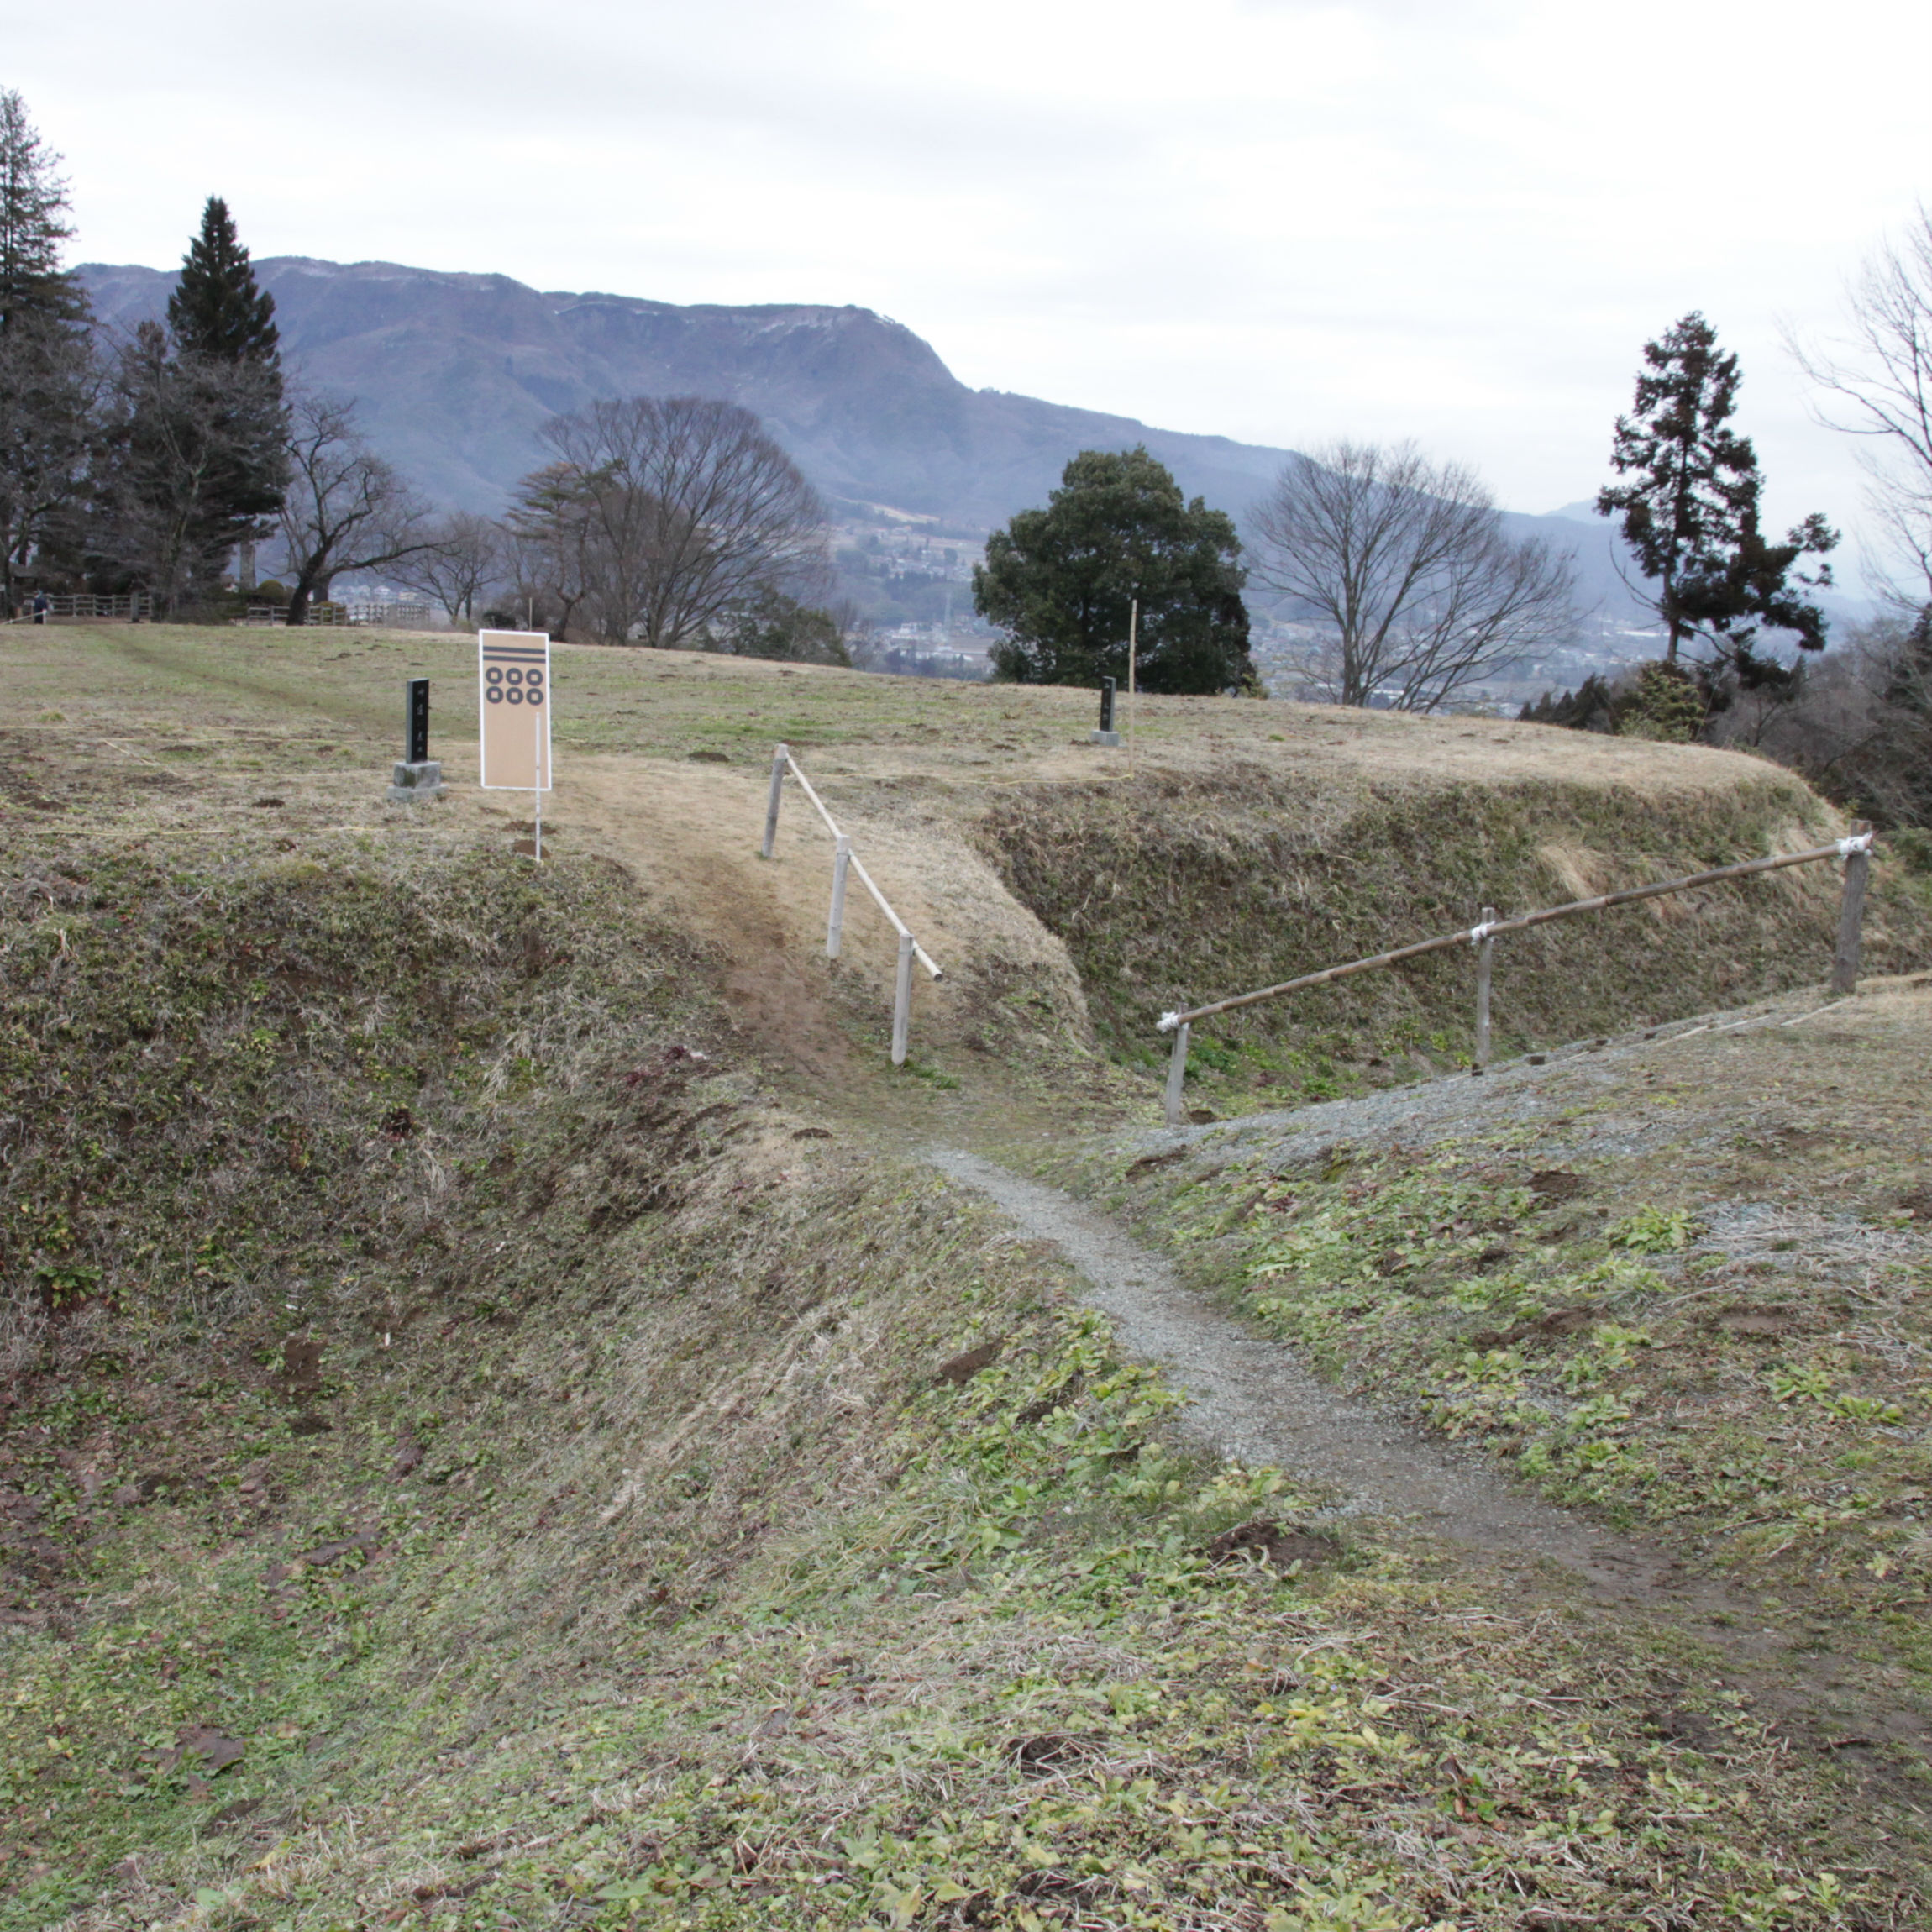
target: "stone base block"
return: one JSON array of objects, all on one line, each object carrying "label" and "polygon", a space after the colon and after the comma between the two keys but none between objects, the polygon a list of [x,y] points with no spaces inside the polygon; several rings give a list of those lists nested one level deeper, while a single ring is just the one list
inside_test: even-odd
[{"label": "stone base block", "polygon": [[386,795],[391,802],[416,802],[437,797],[443,787],[440,761],[424,761],[418,763],[398,762],[393,767],[391,782]]},{"label": "stone base block", "polygon": [[1095,730],[1090,733],[1090,743],[1110,748],[1118,748],[1123,743],[1121,734],[1117,732]]}]

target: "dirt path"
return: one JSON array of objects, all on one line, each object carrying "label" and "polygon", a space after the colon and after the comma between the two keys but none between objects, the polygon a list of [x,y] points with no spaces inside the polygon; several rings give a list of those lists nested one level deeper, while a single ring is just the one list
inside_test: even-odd
[{"label": "dirt path", "polygon": [[1530,1583],[1530,1573],[1552,1565],[1587,1603],[1647,1618],[1721,1652],[1730,1684],[1746,1691],[1795,1742],[1835,1754],[1885,1782],[1916,1812],[1927,1794],[1884,1769],[1872,1751],[1881,1738],[1932,1752],[1932,1714],[1860,1687],[1858,1662],[1772,1619],[1759,1599],[1690,1572],[1663,1546],[1606,1530],[1534,1496],[1487,1466],[1324,1385],[1284,1344],[1256,1336],[1186,1287],[1163,1257],[1136,1242],[1103,1213],[977,1155],[944,1147],[927,1149],[926,1158],[950,1179],[986,1196],[1027,1235],[1054,1242],[1091,1286],[1090,1302],[1110,1317],[1128,1352],[1160,1365],[1188,1399],[1181,1430],[1211,1453],[1250,1465],[1274,1465],[1333,1498],[1332,1514],[1372,1518],[1399,1536],[1460,1546]]}]

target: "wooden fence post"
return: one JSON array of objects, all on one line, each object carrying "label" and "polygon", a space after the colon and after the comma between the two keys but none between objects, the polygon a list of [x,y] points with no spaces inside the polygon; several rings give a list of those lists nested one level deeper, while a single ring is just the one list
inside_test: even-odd
[{"label": "wooden fence post", "polygon": [[1183,1091],[1187,1064],[1189,1030],[1189,1023],[1183,1021],[1178,1026],[1167,1080],[1165,1097],[1165,1121],[1169,1126],[1186,1125],[1186,1116],[1183,1102]]},{"label": "wooden fence post", "polygon": [[[1480,1074],[1485,1070],[1490,1057],[1491,1033],[1490,1009],[1492,974],[1494,941],[1487,934],[1478,942],[1478,954],[1476,1022],[1473,1072]],[[1481,921],[1486,927],[1496,919],[1496,908],[1486,906],[1482,908]]]},{"label": "wooden fence post", "polygon": [[761,854],[766,859],[773,858],[782,793],[783,779],[789,758],[789,746],[781,743],[776,747],[773,760],[768,805]]},{"label": "wooden fence post", "polygon": [[907,1052],[911,995],[915,942],[911,932],[902,932],[900,938],[895,987],[891,1053],[891,1063],[895,1066],[904,1065]]},{"label": "wooden fence post", "polygon": [[841,955],[843,922],[852,843],[848,836],[840,832],[836,838],[834,867],[827,942],[827,957],[836,961]]},{"label": "wooden fence post", "polygon": [[[1869,848],[1846,853],[1840,913],[1830,991],[1839,997],[1855,993],[1861,947],[1861,921],[1870,871],[1871,857]],[[1868,834],[1872,828],[1866,821],[1854,821],[1851,828],[1853,837]]]}]

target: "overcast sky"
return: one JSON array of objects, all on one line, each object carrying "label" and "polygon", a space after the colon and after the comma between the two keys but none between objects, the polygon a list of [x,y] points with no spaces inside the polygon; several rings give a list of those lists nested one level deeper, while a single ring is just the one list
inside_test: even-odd
[{"label": "overcast sky", "polygon": [[821,301],[872,306],[919,331],[966,382],[1134,415],[1165,427],[1299,446],[1332,435],[1405,437],[1478,467],[1510,507],[1542,511],[1593,492],[1646,338],[1700,307],[1745,361],[1742,427],[1756,436],[1779,518],[1819,508],[1856,525],[1858,475],[1842,441],[1811,426],[1777,327],[1829,328],[1859,261],[1932,190],[1932,7],[1916,0],[1635,0],[1593,8],[1540,0],[982,0],[959,7],[893,0],[336,0],[327,8],[107,0],[65,8],[0,0],[0,73],[68,161],[81,259],[173,266],[207,192],[225,195],[253,251],[504,272],[538,286],[693,302]]}]

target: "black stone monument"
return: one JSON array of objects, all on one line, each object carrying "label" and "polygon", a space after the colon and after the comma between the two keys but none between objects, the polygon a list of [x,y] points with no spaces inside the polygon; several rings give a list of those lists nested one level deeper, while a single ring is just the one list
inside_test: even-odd
[{"label": "black stone monument", "polygon": [[429,681],[426,678],[414,678],[407,682],[407,762],[418,764],[428,761]]},{"label": "black stone monument", "polygon": [[393,802],[415,802],[437,796],[442,787],[440,763],[428,759],[429,681],[427,678],[413,678],[406,682],[405,732],[407,758],[394,765],[387,796]]},{"label": "black stone monument", "polygon": [[1110,676],[1100,679],[1100,708],[1099,728],[1091,734],[1091,743],[1116,748],[1121,741],[1114,722],[1116,680]]}]

